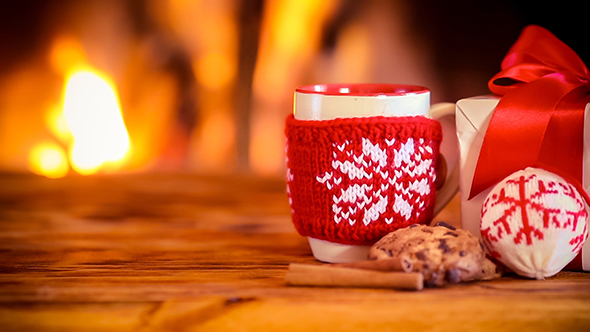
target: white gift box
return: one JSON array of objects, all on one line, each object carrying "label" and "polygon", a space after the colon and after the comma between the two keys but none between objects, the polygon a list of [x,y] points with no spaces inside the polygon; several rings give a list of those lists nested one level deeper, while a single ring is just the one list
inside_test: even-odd
[{"label": "white gift box", "polygon": [[[456,124],[460,150],[460,180],[462,228],[481,238],[480,231],[480,220],[481,208],[484,200],[491,190],[491,187],[469,200],[472,182],[479,154],[487,128],[494,110],[500,100],[500,97],[491,95],[468,98],[460,100],[456,103]],[[584,141],[583,186],[590,195],[590,103],[586,105],[584,121]],[[581,252],[582,258],[582,269],[590,272],[590,240],[586,240]]]}]

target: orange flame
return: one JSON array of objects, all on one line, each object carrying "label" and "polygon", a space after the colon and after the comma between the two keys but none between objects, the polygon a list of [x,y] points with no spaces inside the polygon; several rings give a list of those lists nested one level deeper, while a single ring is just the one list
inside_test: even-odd
[{"label": "orange flame", "polygon": [[68,164],[66,153],[62,146],[52,141],[48,141],[36,145],[30,153],[28,162],[30,168],[34,173],[45,176],[49,178],[60,178],[65,176],[68,172],[70,168]]},{"label": "orange flame", "polygon": [[64,177],[71,168],[79,174],[87,175],[102,171],[108,172],[119,169],[125,162],[130,150],[130,139],[123,118],[116,85],[108,75],[93,68],[86,62],[86,55],[79,41],[68,36],[60,36],[55,39],[49,54],[50,63],[55,71],[64,75],[65,79],[62,105],[57,105],[49,109],[45,115],[46,126],[56,139],[46,139],[37,143],[29,152],[28,165],[32,172],[52,178]]},{"label": "orange flame", "polygon": [[73,137],[69,152],[69,158],[73,169],[79,173],[85,175],[96,173],[100,169],[117,169],[121,165],[130,149],[130,140],[122,116],[119,98],[115,86],[107,76],[93,71],[83,70],[73,74],[68,78],[65,89],[64,105],[63,112]]},{"label": "orange flame", "polygon": [[108,76],[92,70],[81,70],[69,75],[64,90],[63,108],[54,109],[47,113],[47,124],[52,133],[65,145],[69,146],[67,155],[64,147],[54,141],[46,141],[38,143],[29,153],[28,165],[33,172],[51,178],[57,178],[65,176],[71,168],[77,172],[84,175],[94,174],[100,170],[111,171],[118,169],[124,163],[130,149],[130,141],[122,115],[119,99],[116,88]]}]

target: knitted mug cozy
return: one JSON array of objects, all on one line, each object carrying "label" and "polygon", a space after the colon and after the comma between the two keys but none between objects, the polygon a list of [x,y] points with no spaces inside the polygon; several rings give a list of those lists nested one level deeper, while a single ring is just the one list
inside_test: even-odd
[{"label": "knitted mug cozy", "polygon": [[439,122],[422,116],[344,118],[320,121],[295,119],[291,114],[286,120],[287,154],[287,190],[294,224],[300,235],[342,244],[371,245],[390,232],[416,223],[425,224],[432,219],[435,196],[435,168],[443,131]]}]

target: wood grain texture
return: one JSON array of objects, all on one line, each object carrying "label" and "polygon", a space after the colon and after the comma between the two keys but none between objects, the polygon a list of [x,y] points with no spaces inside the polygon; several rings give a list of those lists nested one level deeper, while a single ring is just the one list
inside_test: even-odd
[{"label": "wood grain texture", "polygon": [[[285,286],[285,275],[290,262],[315,264],[306,240],[298,235],[291,224],[283,180],[251,177],[149,174],[81,177],[75,176],[54,180],[25,175],[0,174],[0,331],[258,331],[262,330],[401,331],[590,331],[590,274],[565,271],[544,281],[526,280],[512,275],[488,282],[475,282],[413,292],[384,289],[358,289]],[[455,199],[436,219],[459,225],[459,199]]]}]

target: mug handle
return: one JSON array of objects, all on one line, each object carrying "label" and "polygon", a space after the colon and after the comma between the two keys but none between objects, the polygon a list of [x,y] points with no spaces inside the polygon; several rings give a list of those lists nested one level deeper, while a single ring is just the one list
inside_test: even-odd
[{"label": "mug handle", "polygon": [[443,130],[443,140],[440,146],[440,154],[444,156],[444,162],[446,162],[446,169],[452,169],[451,173],[447,171],[445,182],[442,187],[437,190],[433,216],[434,217],[452,200],[459,190],[459,157],[458,140],[456,134],[455,107],[455,103],[439,103],[431,106],[429,113],[432,118],[440,122]]}]

